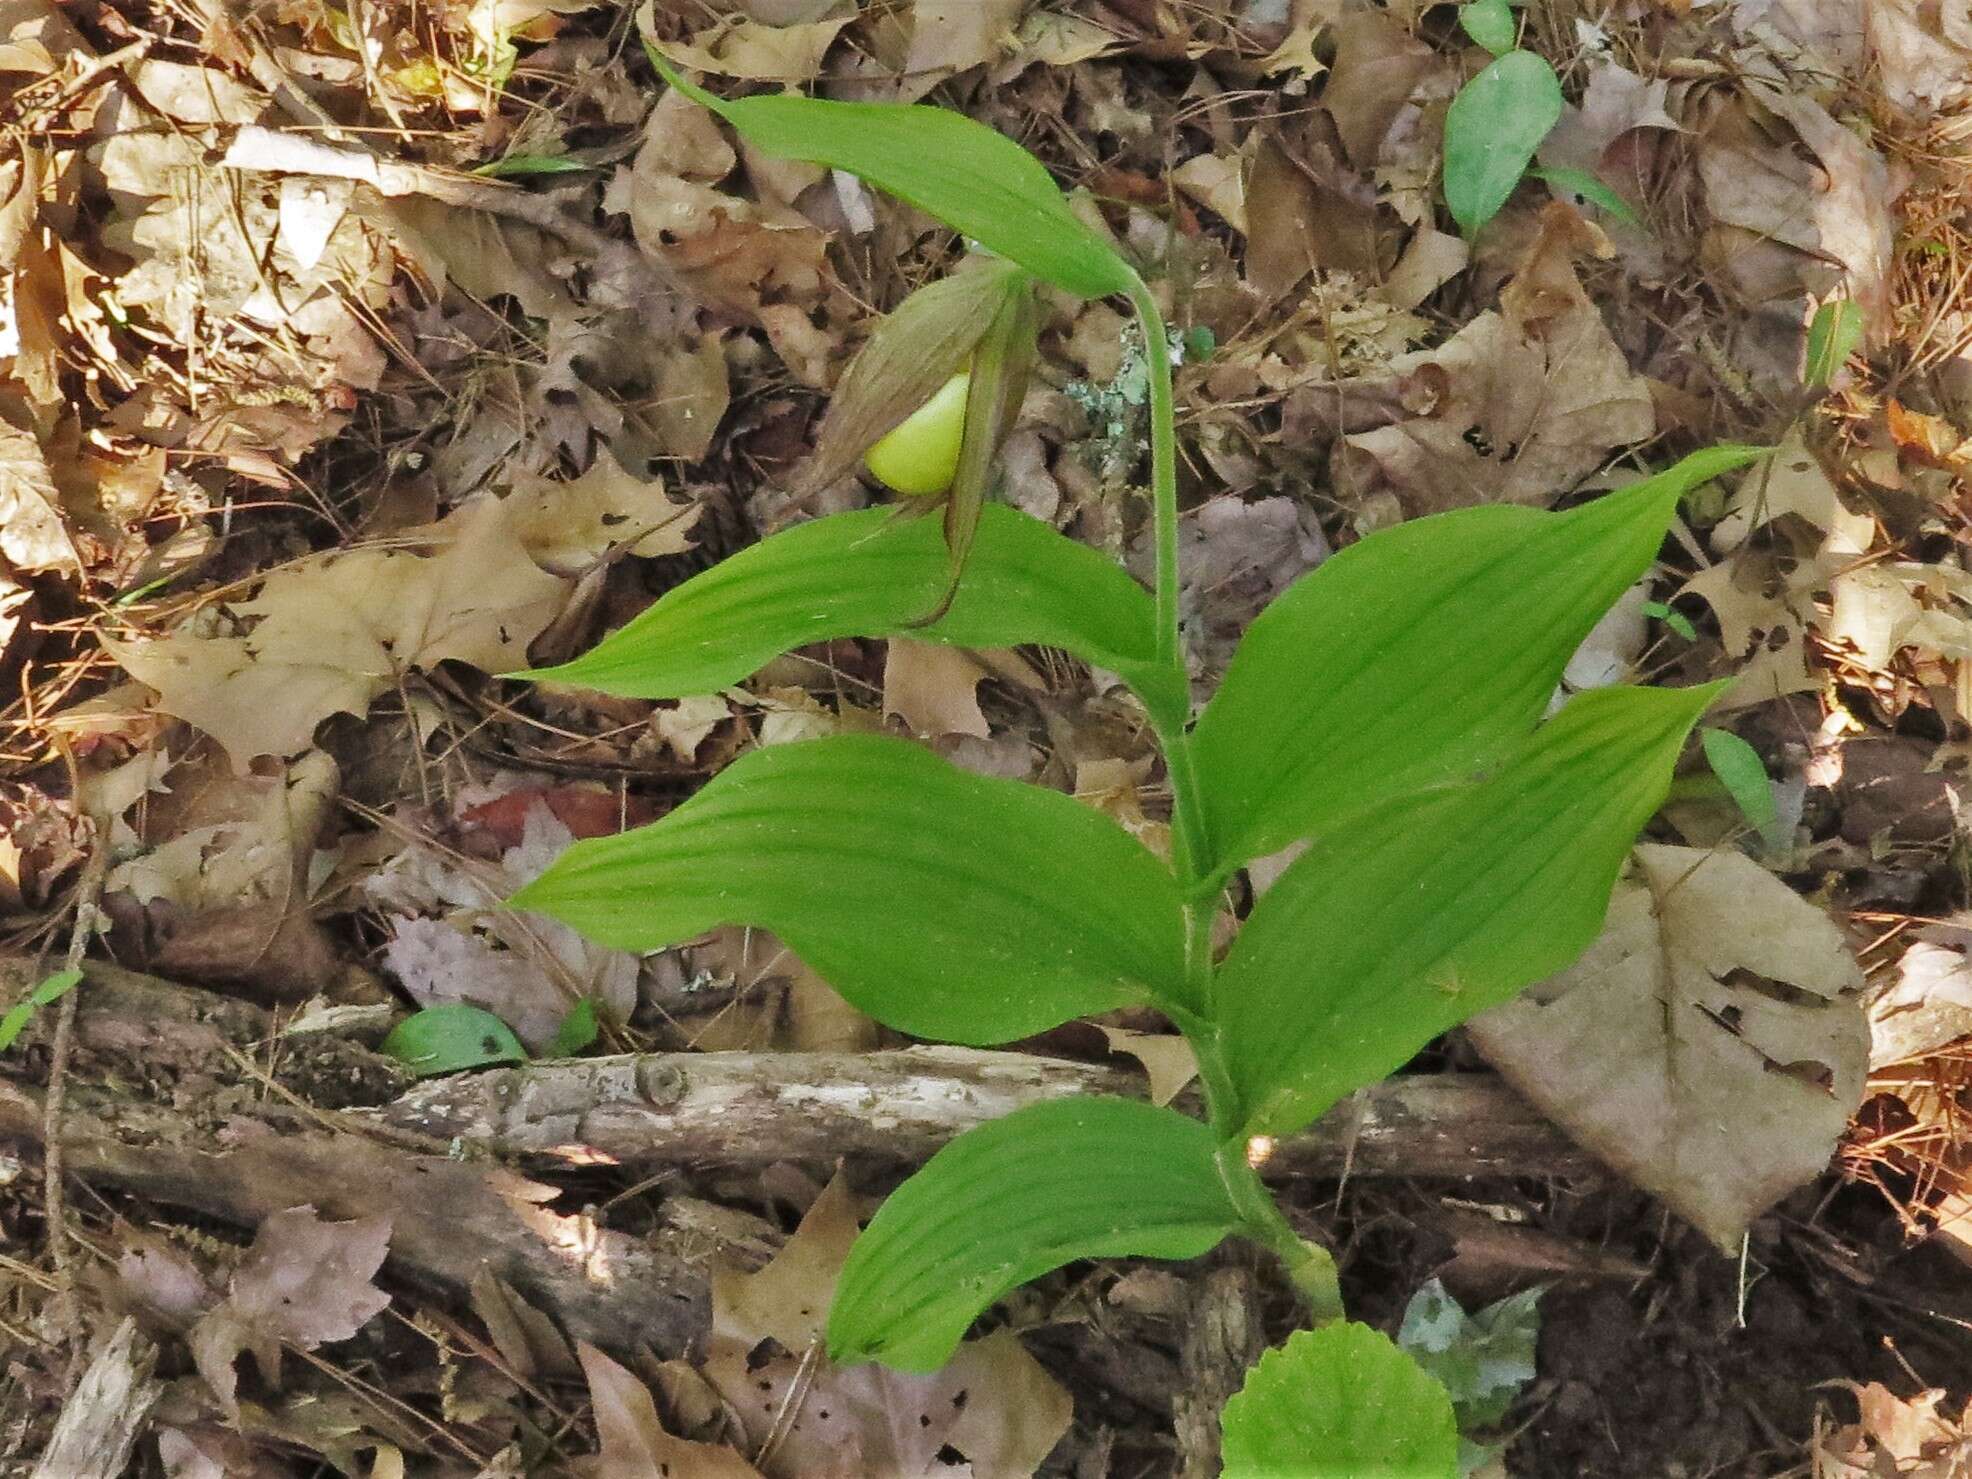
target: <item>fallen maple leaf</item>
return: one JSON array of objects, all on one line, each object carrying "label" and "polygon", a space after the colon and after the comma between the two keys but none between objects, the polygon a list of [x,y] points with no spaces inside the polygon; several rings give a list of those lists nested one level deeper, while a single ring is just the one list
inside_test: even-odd
[{"label": "fallen maple leaf", "polygon": [[326,1343],[350,1339],[389,1303],[390,1297],[370,1282],[385,1257],[392,1224],[387,1216],[337,1223],[322,1223],[311,1206],[301,1206],[268,1216],[232,1280],[227,1298],[206,1313],[187,1337],[199,1370],[228,1414],[238,1414],[235,1362],[242,1350],[250,1350],[266,1381],[278,1386],[283,1345],[309,1352]]},{"label": "fallen maple leaf", "polygon": [[1473,1041],[1502,1074],[1577,1140],[1680,1212],[1721,1246],[1735,1249],[1749,1221],[1823,1168],[1862,1097],[1870,1034],[1860,999],[1862,977],[1837,926],[1744,854],[1645,844],[1614,896],[1603,933],[1573,968],[1468,1024]]}]

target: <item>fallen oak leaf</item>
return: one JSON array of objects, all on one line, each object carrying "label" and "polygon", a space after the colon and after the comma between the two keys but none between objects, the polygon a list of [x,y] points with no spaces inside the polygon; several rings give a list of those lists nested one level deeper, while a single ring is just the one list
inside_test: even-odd
[{"label": "fallen oak leaf", "polygon": [[1870,1035],[1860,998],[1862,976],[1836,924],[1744,854],[1645,844],[1615,894],[1602,935],[1571,969],[1466,1024],[1481,1052],[1510,1082],[1580,1142],[1694,1223],[1723,1248],[1735,1248],[1751,1220],[1823,1168],[1862,1097]]}]

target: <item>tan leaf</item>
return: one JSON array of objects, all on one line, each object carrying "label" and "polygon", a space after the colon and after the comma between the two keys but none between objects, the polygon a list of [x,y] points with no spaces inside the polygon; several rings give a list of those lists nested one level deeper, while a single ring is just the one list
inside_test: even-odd
[{"label": "tan leaf", "polygon": [[1668,1203],[1724,1248],[1735,1248],[1750,1221],[1795,1187],[1821,1172],[1862,1096],[1870,1034],[1859,998],[1863,980],[1840,930],[1822,913],[1745,855],[1645,844],[1616,892],[1603,933],[1575,966],[1511,1003],[1474,1019],[1467,1029],[1490,1062],[1577,1140]]},{"label": "tan leaf", "polygon": [[576,1350],[589,1386],[601,1452],[581,1467],[589,1479],[760,1479],[759,1471],[729,1447],[688,1441],[665,1432],[649,1389],[628,1370],[585,1341]]},{"label": "tan leaf", "polygon": [[1026,6],[1025,0],[916,0],[912,7],[912,33],[899,91],[899,101],[914,101],[954,74],[995,60],[1016,44],[1015,33]]},{"label": "tan leaf", "polygon": [[1346,437],[1336,457],[1337,481],[1359,501],[1391,491],[1412,516],[1488,501],[1545,505],[1603,463],[1611,449],[1653,436],[1657,423],[1647,380],[1635,374],[1575,275],[1571,259],[1578,254],[1606,255],[1608,243],[1569,206],[1557,201],[1543,211],[1541,231],[1502,294],[1500,312],[1479,315],[1439,348],[1400,357],[1392,363],[1408,419]]},{"label": "tan leaf", "polygon": [[[702,511],[696,503],[672,503],[658,480],[641,480],[625,470],[607,449],[602,449],[587,472],[570,482],[523,474],[501,505],[501,516],[522,549],[541,567],[560,576],[575,578],[607,552],[628,543],[632,553],[646,558],[680,553],[692,547],[687,535]],[[435,533],[439,526],[429,526],[420,533]]]},{"label": "tan leaf", "polygon": [[1136,1059],[1146,1072],[1151,1103],[1161,1106],[1169,1104],[1198,1074],[1197,1057],[1189,1041],[1181,1035],[1170,1033],[1148,1033],[1122,1028],[1104,1026],[1100,1028],[1111,1052],[1126,1054]]},{"label": "tan leaf", "polygon": [[252,600],[231,607],[235,617],[258,622],[247,636],[206,635],[190,625],[157,640],[102,639],[126,670],[159,693],[158,708],[213,735],[243,771],[256,754],[292,754],[310,744],[316,724],[334,712],[364,713],[373,698],[392,689],[408,670],[455,659],[495,673],[524,665],[527,646],[558,613],[566,583],[530,560],[515,525],[540,512],[525,499],[511,505],[484,495],[414,534],[430,554],[374,547],[315,557],[275,570]]},{"label": "tan leaf", "polygon": [[[713,1279],[714,1329],[703,1371],[738,1416],[752,1446],[779,1435],[759,1466],[767,1479],[936,1479],[967,1472],[977,1479],[1027,1479],[1053,1449],[1072,1418],[1072,1402],[1007,1329],[964,1345],[942,1371],[922,1376],[897,1373],[875,1364],[836,1368],[810,1346],[820,1335],[837,1275],[857,1231],[854,1209],[838,1178],[815,1204],[779,1256],[756,1275],[719,1271]],[[760,1362],[756,1352],[769,1336],[783,1348]],[[948,1448],[961,1456],[957,1463],[940,1456]]]},{"label": "tan leaf", "polygon": [[794,25],[771,25],[740,15],[726,15],[711,27],[694,35],[690,43],[664,42],[659,47],[678,66],[746,80],[799,84],[811,83],[820,75],[824,56],[852,15]]},{"label": "tan leaf", "polygon": [[988,675],[986,669],[963,649],[893,637],[888,644],[883,682],[883,709],[886,716],[900,717],[913,733],[924,738],[953,733],[988,738],[991,730],[978,704],[977,684]]},{"label": "tan leaf", "polygon": [[37,441],[29,434],[0,421],[0,555],[23,573],[44,570],[79,571],[80,563],[63,524],[56,486]]}]

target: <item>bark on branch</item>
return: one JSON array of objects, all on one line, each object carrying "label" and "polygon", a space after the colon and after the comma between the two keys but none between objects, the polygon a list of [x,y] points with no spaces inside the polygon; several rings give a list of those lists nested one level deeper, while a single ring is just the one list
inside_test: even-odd
[{"label": "bark on branch", "polygon": [[[639,1169],[660,1165],[751,1166],[786,1160],[827,1162],[839,1156],[877,1165],[916,1165],[962,1131],[1036,1102],[1075,1094],[1144,1095],[1141,1075],[1100,1065],[966,1048],[919,1047],[876,1053],[660,1054],[538,1064],[425,1083],[373,1114],[394,1126],[515,1155],[610,1159]],[[1492,1075],[1420,1075],[1395,1078],[1361,1093],[1305,1132],[1281,1141],[1267,1167],[1269,1174],[1446,1177],[1585,1173],[1594,1165],[1533,1108]]]}]

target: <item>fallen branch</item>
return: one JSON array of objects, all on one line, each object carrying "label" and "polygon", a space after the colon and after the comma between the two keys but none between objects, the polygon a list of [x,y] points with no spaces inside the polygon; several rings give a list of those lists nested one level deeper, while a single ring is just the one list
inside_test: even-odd
[{"label": "fallen branch", "polygon": [[[754,1166],[785,1160],[827,1162],[838,1157],[889,1166],[918,1164],[962,1131],[1042,1100],[1089,1093],[1143,1097],[1141,1075],[1096,1064],[953,1047],[921,1047],[874,1053],[687,1053],[613,1057],[493,1070],[419,1085],[373,1114],[391,1125],[512,1155],[610,1159],[636,1169],[661,1165]],[[1271,1175],[1449,1177],[1592,1173],[1595,1164],[1502,1082],[1489,1075],[1418,1075],[1394,1078],[1361,1093],[1304,1133],[1281,1140],[1267,1166]]]}]

